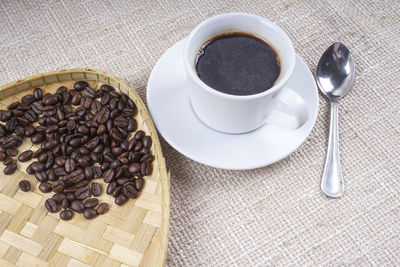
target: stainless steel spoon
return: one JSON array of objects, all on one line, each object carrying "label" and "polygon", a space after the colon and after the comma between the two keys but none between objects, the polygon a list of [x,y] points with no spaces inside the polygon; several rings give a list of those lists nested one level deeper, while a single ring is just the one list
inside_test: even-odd
[{"label": "stainless steel spoon", "polygon": [[338,42],[331,45],[324,53],[320,59],[317,67],[316,78],[318,86],[324,95],[329,99],[331,108],[330,117],[330,126],[328,147],[324,169],[321,182],[321,190],[329,197],[336,198],[341,196],[344,192],[344,186],[340,161],[338,131],[338,107],[339,99],[348,93],[352,87],[355,79],[355,68],[353,59],[347,47],[343,44]]}]

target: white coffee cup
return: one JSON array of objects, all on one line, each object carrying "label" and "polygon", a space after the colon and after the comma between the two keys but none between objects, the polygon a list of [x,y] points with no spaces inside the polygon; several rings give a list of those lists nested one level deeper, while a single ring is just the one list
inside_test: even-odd
[{"label": "white coffee cup", "polygon": [[[293,72],[295,64],[295,53],[292,43],[283,30],[273,23],[265,19],[255,15],[243,13],[230,13],[215,16],[205,20],[192,30],[185,43],[183,58],[186,71],[191,105],[197,116],[207,125],[216,130],[228,133],[244,133],[254,130],[267,123],[271,123],[287,129],[296,129],[302,126],[308,118],[308,113],[303,99],[299,94],[285,86]],[[198,77],[195,67],[197,54],[202,45],[213,37],[222,33],[233,31],[250,33],[269,43],[279,53],[281,64],[281,74],[277,80],[271,88],[261,93],[250,95],[232,95],[220,92],[208,86]]]}]

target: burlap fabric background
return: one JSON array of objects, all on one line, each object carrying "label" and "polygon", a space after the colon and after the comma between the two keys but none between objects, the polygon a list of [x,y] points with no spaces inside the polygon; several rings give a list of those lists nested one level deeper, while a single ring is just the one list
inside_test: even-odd
[{"label": "burlap fabric background", "polygon": [[184,157],[163,141],[163,148],[168,168],[172,171],[171,192],[171,220],[169,250],[167,263],[171,266],[255,266],[278,265],[400,265],[400,259],[400,152],[400,44],[400,2],[396,0],[386,1],[302,1],[298,0],[278,1],[217,1],[213,0],[191,1],[27,1],[1,0],[0,8],[0,85],[30,75],[58,69],[78,67],[93,67],[115,74],[130,83],[145,100],[146,83],[152,68],[163,52],[177,41],[185,37],[196,25],[207,17],[226,12],[239,11],[257,14],[275,22],[286,31],[291,38],[297,52],[314,72],[319,58],[327,46],[336,41],[341,41],[350,47],[356,63],[357,73],[356,84],[348,96],[342,100],[340,108],[340,145],[347,192],[341,199],[329,200],[321,194],[319,186],[327,143],[328,125],[328,102],[320,93],[320,110],[316,124],[306,143],[289,157],[271,166],[250,171],[225,171],[204,166]]}]

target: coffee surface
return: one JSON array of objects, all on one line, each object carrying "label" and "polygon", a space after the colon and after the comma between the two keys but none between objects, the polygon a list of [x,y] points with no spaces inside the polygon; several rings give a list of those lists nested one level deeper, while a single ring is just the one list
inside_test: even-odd
[{"label": "coffee surface", "polygon": [[280,75],[280,61],[277,52],[267,43],[259,38],[247,33],[237,32],[217,36],[206,42],[199,51],[196,61],[196,70],[199,77],[202,81],[215,90],[232,95],[249,95],[261,93],[271,88]]}]

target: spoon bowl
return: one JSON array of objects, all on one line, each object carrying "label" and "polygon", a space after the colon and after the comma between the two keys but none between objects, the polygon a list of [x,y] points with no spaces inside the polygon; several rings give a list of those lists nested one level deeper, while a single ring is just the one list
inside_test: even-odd
[{"label": "spoon bowl", "polygon": [[325,51],[320,59],[317,67],[316,80],[319,88],[328,98],[338,100],[349,92],[355,80],[355,67],[353,59],[349,50],[344,44],[338,42],[333,44]]},{"label": "spoon bowl", "polygon": [[344,192],[344,186],[342,172],[340,162],[339,144],[338,137],[338,100],[348,93],[354,84],[355,78],[355,67],[353,59],[349,50],[344,44],[338,42],[333,44],[325,51],[320,59],[317,67],[316,78],[317,84],[323,94],[329,99],[331,108],[330,117],[330,126],[328,147],[324,169],[321,181],[321,190],[329,197],[336,198],[341,196]]}]

